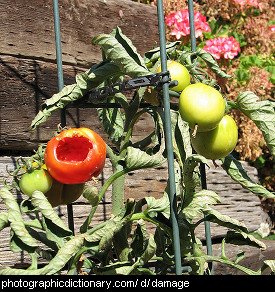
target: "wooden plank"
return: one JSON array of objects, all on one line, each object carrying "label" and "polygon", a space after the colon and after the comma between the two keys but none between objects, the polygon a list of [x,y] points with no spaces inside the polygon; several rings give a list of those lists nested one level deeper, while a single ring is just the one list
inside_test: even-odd
[{"label": "wooden plank", "polygon": [[[58,92],[53,14],[52,1],[38,1],[16,0],[11,5],[7,5],[6,1],[0,1],[0,14],[3,23],[0,28],[0,73],[2,77],[0,81],[0,150],[30,150],[37,147],[37,143],[50,140],[60,121],[59,111],[53,114],[48,121],[33,131],[28,130],[31,122],[41,107],[43,101]],[[108,33],[119,25],[125,35],[129,36],[141,55],[153,48],[158,39],[157,15],[156,8],[149,5],[145,5],[128,0],[117,1],[111,0],[78,1],[74,0],[59,0],[61,31],[63,68],[65,85],[75,83],[75,75],[88,69],[94,64],[102,60],[100,48],[91,44],[91,40],[94,35],[101,33]],[[96,109],[69,109],[67,113],[67,123],[69,127],[87,126],[98,132],[105,137],[97,117]],[[145,36],[144,31],[150,31],[150,38]]]},{"label": "wooden plank", "polygon": [[[62,59],[65,64],[69,64],[81,66],[88,68],[94,63],[101,59],[101,53],[98,47],[91,45],[91,38],[97,34],[104,33],[110,33],[111,30],[119,26],[125,35],[129,36],[141,54],[153,47],[158,39],[157,12],[156,7],[145,5],[128,0],[122,0],[118,1],[114,0],[95,0],[91,1],[87,0],[59,0],[59,10],[61,33]],[[0,2],[0,13],[2,21],[0,29],[0,51],[2,55],[18,56],[29,59],[44,60],[54,63],[56,58],[54,28],[53,5],[51,0],[38,1],[18,0],[14,0],[12,3],[2,0]]]},{"label": "wooden plank", "polygon": [[[0,84],[1,88],[0,95],[0,116],[1,120],[0,135],[0,150],[31,150],[37,147],[39,143],[47,141],[52,138],[57,126],[60,122],[60,111],[55,112],[49,117],[47,121],[34,130],[29,129],[32,121],[40,109],[43,101],[51,96],[54,92],[58,92],[56,65],[52,63],[34,60],[20,59],[9,56],[2,56],[2,62],[0,62],[0,69],[2,77]],[[77,127],[84,126],[92,129],[102,136],[105,141],[109,140],[103,129],[97,115],[97,109],[93,108],[70,108],[66,110],[67,124],[68,127]],[[134,141],[138,141],[153,131],[154,126],[150,116],[145,114],[141,116],[134,129]],[[70,65],[64,65],[64,80],[65,84],[71,84],[75,83],[75,74],[85,71],[85,69]]]}]

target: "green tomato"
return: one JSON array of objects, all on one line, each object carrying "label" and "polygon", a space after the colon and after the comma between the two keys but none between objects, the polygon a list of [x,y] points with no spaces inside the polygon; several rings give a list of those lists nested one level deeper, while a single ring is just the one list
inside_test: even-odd
[{"label": "green tomato", "polygon": [[196,137],[191,137],[191,142],[193,147],[197,153],[207,158],[212,160],[219,159],[226,156],[231,153],[234,149],[236,145],[238,137],[238,131],[237,126],[233,118],[227,115],[225,115],[219,123],[215,129],[208,132],[202,132],[196,133]]},{"label": "green tomato", "polygon": [[[167,70],[169,71],[171,79],[171,81],[178,81],[178,85],[175,86],[170,89],[174,91],[180,92],[186,88],[190,83],[190,76],[189,72],[186,67],[181,64],[177,62],[172,60],[168,60],[167,63]],[[161,67],[160,65],[157,71],[158,73],[161,72]]]},{"label": "green tomato", "polygon": [[19,185],[21,189],[26,195],[30,197],[34,191],[38,190],[45,194],[47,192],[51,189],[52,184],[53,180],[47,170],[40,168],[42,169],[37,169],[29,173],[28,172],[23,175],[19,182]]},{"label": "green tomato", "polygon": [[85,185],[85,183],[75,184],[64,184],[59,182],[54,179],[53,180],[52,186],[51,188],[45,195],[50,203],[51,203],[52,207],[55,207],[61,205],[66,205],[71,203],[77,200],[81,195],[84,189]]},{"label": "green tomato", "polygon": [[180,96],[179,101],[179,111],[181,115],[182,119],[189,123],[189,127],[194,130],[197,126],[197,131],[200,132],[210,131],[210,130],[214,129],[221,120],[224,115],[225,111],[225,103],[223,98],[219,91],[212,87],[208,85],[201,83],[196,83],[188,86],[183,90]]}]

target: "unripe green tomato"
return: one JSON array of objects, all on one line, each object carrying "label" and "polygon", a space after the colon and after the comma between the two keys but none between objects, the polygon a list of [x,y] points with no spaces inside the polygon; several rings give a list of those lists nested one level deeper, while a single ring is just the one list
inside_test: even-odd
[{"label": "unripe green tomato", "polygon": [[179,101],[179,111],[181,115],[182,119],[189,123],[189,127],[194,130],[196,126],[198,132],[203,132],[208,131],[214,129],[221,120],[225,113],[225,103],[223,98],[219,91],[212,87],[208,85],[201,83],[196,83],[188,86],[183,90],[180,96]]},{"label": "unripe green tomato", "polygon": [[[170,89],[174,91],[180,92],[190,84],[190,76],[189,72],[186,67],[181,64],[177,62],[172,60],[168,60],[167,63],[167,69],[170,73],[171,81],[175,81],[174,80],[178,81],[178,85],[175,86]],[[161,66],[158,67],[157,73],[161,72]]]},{"label": "unripe green tomato", "polygon": [[205,157],[205,158],[213,160],[222,158],[230,154],[234,149],[236,145],[238,137],[238,131],[237,126],[233,118],[226,114],[219,123],[215,129],[208,132],[198,132],[195,137],[191,137],[191,142],[193,147],[197,153]]},{"label": "unripe green tomato", "polygon": [[28,172],[23,175],[19,182],[19,185],[21,189],[26,195],[30,197],[34,191],[38,190],[45,194],[47,192],[51,189],[53,180],[48,171],[42,168],[41,169],[37,169],[29,173]]},{"label": "unripe green tomato", "polygon": [[81,195],[84,189],[85,185],[85,183],[75,184],[64,184],[59,182],[54,179],[53,178],[53,183],[51,188],[45,195],[50,203],[51,203],[52,207],[55,207],[61,205],[66,205],[71,203],[77,200]]}]

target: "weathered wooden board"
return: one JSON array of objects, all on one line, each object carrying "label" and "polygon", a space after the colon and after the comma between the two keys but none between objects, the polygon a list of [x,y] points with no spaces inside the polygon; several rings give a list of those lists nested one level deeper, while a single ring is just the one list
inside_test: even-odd
[{"label": "weathered wooden board", "polygon": [[[57,82],[56,69],[54,64],[33,60],[20,59],[8,56],[2,56],[2,62],[0,66],[3,82],[0,93],[0,116],[1,120],[0,135],[0,150],[31,150],[37,147],[38,143],[47,141],[53,137],[53,133],[57,130],[57,126],[60,122],[60,111],[55,112],[49,117],[47,121],[34,130],[30,130],[30,126],[32,121],[40,109],[42,102],[51,96],[51,92],[57,92]],[[104,132],[97,115],[97,109],[93,108],[68,108],[66,111],[67,127],[76,127],[85,126],[92,129],[102,136],[105,140],[108,138]],[[143,138],[153,130],[153,123],[150,116],[145,114],[139,120],[134,130],[135,141]],[[75,74],[85,70],[69,65],[64,65],[64,79],[67,85],[75,83]]]},{"label": "weathered wooden board", "polygon": [[[141,54],[153,47],[158,38],[157,13],[156,7],[145,5],[128,0],[95,0],[91,1],[87,0],[59,0],[59,11],[61,34],[62,58],[64,64],[76,65],[88,68],[94,63],[101,59],[101,51],[96,47],[91,45],[91,38],[97,34],[107,33],[119,26],[125,35],[129,36]],[[53,4],[50,0],[39,1],[15,0],[8,4],[7,1],[1,0],[0,5],[1,25],[0,32],[0,51],[2,55],[7,55],[21,57],[28,59],[44,60],[48,62],[55,62],[56,57],[54,29]]]},{"label": "weathered wooden board", "polygon": [[[48,121],[33,131],[29,130],[31,122],[41,107],[43,101],[58,92],[55,45],[53,12],[52,1],[36,1],[16,0],[11,5],[7,5],[6,1],[0,1],[0,14],[2,21],[0,29],[0,72],[1,76],[0,83],[0,150],[30,150],[36,147],[38,143],[49,140],[60,121],[60,115],[57,111],[50,117]],[[131,39],[141,55],[152,48],[158,40],[158,33],[156,7],[145,5],[128,0],[115,1],[91,0],[60,0],[59,4],[60,8],[60,17],[64,79],[64,85],[75,84],[75,75],[88,69],[94,64],[102,60],[100,48],[91,44],[92,37],[100,33],[108,33],[117,26],[121,27],[123,33]],[[78,126],[87,126],[104,135],[97,118],[96,109],[69,109],[67,113],[67,123],[69,127]],[[146,37],[145,32],[150,32],[150,38]],[[146,126],[143,131],[147,130]]]},{"label": "weathered wooden board", "polygon": [[[259,198],[255,195],[247,191],[229,177],[222,168],[216,168],[211,164],[211,168],[207,170],[207,179],[208,189],[215,191],[220,197],[222,202],[213,207],[224,215],[228,215],[244,223],[251,232],[259,228],[262,221],[262,211]],[[167,165],[165,164],[155,169],[145,169],[133,172],[126,176],[125,193],[125,199],[130,198],[138,200],[146,196],[153,196],[157,199],[162,195],[167,183],[168,174]],[[9,246],[9,228],[1,232],[0,245],[0,261],[4,265],[12,265],[19,262],[23,263],[27,260],[23,254],[14,255],[7,251]],[[76,233],[78,233],[79,228],[87,217],[90,211],[90,206],[84,198],[80,197],[73,205],[74,223]],[[111,212],[111,187],[107,191],[103,202],[99,206],[90,226],[94,226],[101,222],[110,218]],[[0,183],[2,183],[2,177],[7,177],[6,170],[6,166],[11,172],[14,168],[17,157],[4,156],[6,157],[0,157]],[[211,232],[212,238],[220,238],[226,235],[227,229],[211,223]],[[112,173],[110,162],[107,160],[104,170],[98,181],[99,185],[109,177]],[[68,223],[67,206],[61,206],[56,208],[60,216],[66,224]],[[254,168],[249,166],[246,162],[243,164],[250,177],[257,182],[257,174]],[[205,237],[204,226],[202,223],[197,229],[197,235],[202,241]],[[17,198],[19,202],[26,197],[21,194],[17,194]],[[2,201],[0,203],[0,212],[6,208]],[[153,228],[150,224],[148,228]]]}]

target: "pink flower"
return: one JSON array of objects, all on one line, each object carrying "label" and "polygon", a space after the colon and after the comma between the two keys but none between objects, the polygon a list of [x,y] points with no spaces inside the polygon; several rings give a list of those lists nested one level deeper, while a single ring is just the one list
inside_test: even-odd
[{"label": "pink flower", "polygon": [[[173,28],[171,32],[171,35],[173,35],[177,38],[175,39],[179,39],[183,36],[189,35],[190,33],[189,17],[189,13],[188,9],[184,9],[186,10],[182,10],[175,12],[174,12],[166,16],[165,21],[165,23],[169,26],[173,26]],[[205,32],[210,32],[211,30],[209,25],[206,21],[206,17],[204,16],[199,12],[194,12],[195,34],[196,38],[200,36]]]},{"label": "pink flower", "polygon": [[259,4],[257,0],[234,0],[235,2],[236,3],[242,6],[243,8],[244,6],[251,7],[259,7],[260,3]]},{"label": "pink flower", "polygon": [[169,26],[175,25],[174,24],[176,20],[175,16],[176,14],[177,13],[172,13],[168,15],[165,17],[165,23]]},{"label": "pink flower", "polygon": [[275,25],[271,25],[269,28],[270,31],[275,32]]},{"label": "pink flower", "polygon": [[234,37],[217,37],[219,38],[210,39],[206,41],[206,46],[203,47],[204,50],[212,54],[216,59],[220,59],[222,57],[226,59],[232,59],[241,51],[240,48],[239,44]]}]

